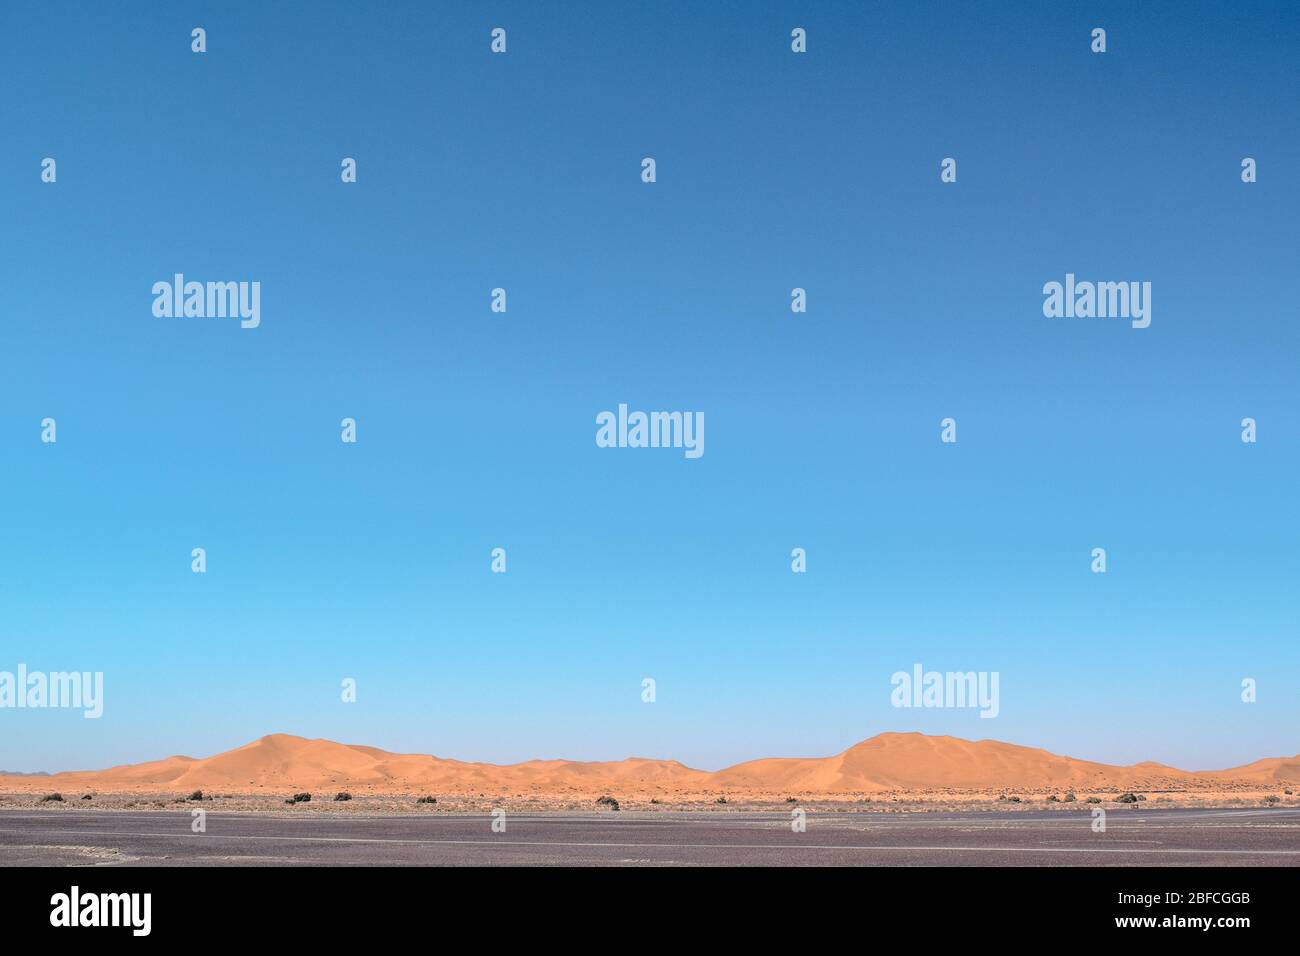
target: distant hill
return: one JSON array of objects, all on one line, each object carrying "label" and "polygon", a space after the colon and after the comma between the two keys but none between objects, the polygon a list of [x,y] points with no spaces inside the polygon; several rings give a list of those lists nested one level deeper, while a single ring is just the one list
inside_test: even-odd
[{"label": "distant hill", "polygon": [[281,734],[270,735],[204,760],[183,756],[101,770],[48,774],[0,774],[0,787],[31,790],[35,784],[110,791],[188,791],[196,789],[236,792],[342,787],[379,792],[404,792],[430,788],[445,791],[585,793],[616,788],[666,791],[737,790],[779,793],[870,793],[891,790],[1002,790],[1056,788],[1175,788],[1231,781],[1265,784],[1300,782],[1300,756],[1269,758],[1230,770],[1189,772],[1149,762],[1123,766],[1096,763],[993,740],[974,741],[915,733],[884,733],[827,758],[761,758],[713,772],[692,769],[676,761],[636,758],[607,762],[536,760],[510,765],[462,762],[429,755],[395,754],[375,748]]}]

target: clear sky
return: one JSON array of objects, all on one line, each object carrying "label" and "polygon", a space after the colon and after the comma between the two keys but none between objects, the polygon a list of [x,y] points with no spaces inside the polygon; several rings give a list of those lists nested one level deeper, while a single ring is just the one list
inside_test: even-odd
[{"label": "clear sky", "polygon": [[[0,769],[59,770],[223,750],[276,731],[465,759],[672,757],[708,769],[761,755],[827,755],[884,730],[996,738],[1113,763],[1153,759],[1196,770],[1300,751],[1300,331],[1295,284],[1300,253],[1300,8],[1292,3],[311,3],[6,4],[0,12],[0,214],[4,238],[0,292],[0,669],[103,671],[106,711],[0,710]],[[890,675],[920,662],[928,669],[999,672],[1000,714],[892,708]],[[706,453],[596,447],[595,414],[619,405],[706,414]],[[262,323],[153,317],[151,286],[180,272],[195,280],[259,280]],[[1082,279],[1152,282],[1152,322],[1044,317],[1042,286],[1070,272]],[[940,419],[958,420],[957,444],[940,443]],[[488,50],[495,26],[509,31],[505,56]],[[807,289],[808,313],[790,312],[791,288]],[[341,418],[357,419],[358,443],[340,442]],[[492,548],[507,549],[508,573],[490,573]],[[792,28],[808,30],[808,53],[790,52]],[[507,289],[508,313],[489,311],[492,288]],[[1092,548],[1107,549],[1107,574],[1090,573]],[[208,573],[191,574],[192,548],[207,549]],[[958,160],[957,183],[940,183],[942,158]],[[340,182],[342,157],[357,159],[358,182]],[[791,573],[793,547],[807,549],[808,573]],[[1245,416],[1258,420],[1258,443],[1239,440]],[[44,417],[57,419],[57,444],[39,441]],[[340,702],[343,678],[358,680],[358,702]],[[1258,183],[1240,181],[1245,156],[1258,160]],[[207,29],[208,53],[190,52],[195,26]],[[57,183],[41,182],[42,158],[57,159]],[[1258,703],[1240,701],[1245,677],[1258,680]],[[1095,26],[1107,29],[1107,53],[1089,50]],[[657,160],[657,183],[640,181],[644,156]],[[642,678],[657,680],[657,702],[641,702]]]}]

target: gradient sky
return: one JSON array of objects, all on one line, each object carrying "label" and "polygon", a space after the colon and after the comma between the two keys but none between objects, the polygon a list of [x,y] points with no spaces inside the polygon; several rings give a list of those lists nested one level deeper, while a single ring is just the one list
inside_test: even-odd
[{"label": "gradient sky", "polygon": [[[1215,768],[1300,750],[1300,332],[1295,284],[1300,253],[1300,9],[1293,3],[321,3],[49,3],[0,9],[0,199],[4,232],[0,394],[0,669],[104,671],[106,713],[0,710],[0,769],[53,771],[224,750],[276,731],[465,759],[672,757],[706,769],[764,755],[828,755],[884,730],[1002,739],[1091,759]],[[594,417],[620,404],[706,413],[706,454],[596,448]],[[178,272],[194,280],[260,280],[262,325],[152,317],[151,285]],[[892,708],[889,677],[912,667],[1001,672],[1001,714]],[[1065,276],[1152,282],[1153,324],[1043,317],[1042,285]],[[508,548],[508,574],[489,573],[489,550]],[[509,30],[506,56],[488,53],[493,26]],[[359,183],[339,182],[341,157],[358,159]],[[1091,548],[1108,549],[1108,574],[1089,573]],[[939,443],[942,417],[958,419],[958,444]],[[488,311],[494,286],[508,289],[508,315]],[[790,314],[792,287],[808,289],[808,314]],[[339,442],[342,417],[358,419],[359,443]],[[789,52],[792,27],[808,29],[808,54]],[[1244,416],[1259,420],[1258,445],[1239,441]],[[192,27],[207,28],[209,53],[190,53]],[[207,548],[208,574],[190,573],[191,548]],[[1259,182],[1240,182],[1241,157],[1258,159]],[[1092,27],[1108,29],[1108,53],[1089,52]],[[58,419],[58,444],[39,442],[43,417]],[[1241,678],[1259,681],[1259,703],[1240,702]],[[657,158],[658,183],[640,182],[641,157]],[[360,682],[356,705],[338,700],[343,677]],[[939,183],[944,156],[958,159],[958,183]],[[808,574],[789,571],[794,546],[808,549]],[[40,182],[42,157],[58,159],[58,183]],[[658,702],[640,702],[644,676],[658,680]]]}]

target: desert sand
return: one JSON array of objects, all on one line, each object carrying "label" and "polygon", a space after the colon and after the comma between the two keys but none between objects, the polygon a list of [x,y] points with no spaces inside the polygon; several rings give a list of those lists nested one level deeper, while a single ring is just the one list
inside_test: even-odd
[{"label": "desert sand", "polygon": [[471,763],[272,733],[234,750],[203,759],[175,756],[146,763],[48,775],[0,775],[0,804],[27,803],[58,792],[69,805],[89,795],[97,807],[168,805],[201,790],[207,799],[222,798],[230,808],[283,806],[294,793],[313,793],[312,809],[320,809],[342,790],[355,799],[335,804],[338,809],[408,809],[417,796],[435,796],[438,810],[475,810],[505,803],[536,809],[588,808],[597,796],[611,795],[625,805],[651,808],[756,807],[788,802],[859,805],[865,808],[1019,806],[1114,800],[1126,792],[1161,803],[1198,806],[1300,802],[1300,756],[1265,759],[1229,770],[1189,772],[1149,762],[1126,766],[1096,763],[993,740],[972,741],[917,733],[884,733],[827,758],[763,758],[712,772],[693,769],[675,761],[635,758],[612,762],[536,760],[510,765]]}]

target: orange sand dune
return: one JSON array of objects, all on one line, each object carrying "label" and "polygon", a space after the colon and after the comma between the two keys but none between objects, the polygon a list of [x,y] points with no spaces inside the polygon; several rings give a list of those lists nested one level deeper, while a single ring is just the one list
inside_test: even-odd
[{"label": "orange sand dune", "polygon": [[537,760],[511,765],[470,763],[423,755],[396,754],[377,749],[276,733],[207,759],[172,756],[159,761],[41,777],[0,776],[0,788],[12,790],[49,790],[64,787],[126,792],[207,790],[245,793],[268,789],[279,791],[335,787],[382,793],[436,790],[448,792],[493,791],[552,793],[627,789],[666,791],[728,791],[843,794],[903,790],[963,790],[1069,788],[1088,789],[1208,786],[1226,781],[1268,784],[1300,781],[1300,756],[1264,759],[1236,769],[1192,773],[1149,762],[1126,767],[1095,763],[992,740],[973,741],[914,733],[885,733],[826,758],[775,758],[750,761],[715,772],[695,770],[675,761],[634,758],[612,762]]},{"label": "orange sand dune", "polygon": [[1287,783],[1300,783],[1300,755],[1293,757],[1268,758],[1240,767],[1228,770],[1199,772],[1196,776],[1220,780],[1248,780],[1253,782],[1282,784]]},{"label": "orange sand dune", "polygon": [[989,740],[969,741],[951,737],[916,734],[880,734],[833,757],[821,759],[768,759],[744,763],[718,772],[714,777],[718,783],[759,789],[776,785],[783,789],[828,792],[950,788],[954,789],[1149,786],[1191,776],[1182,771],[1145,766],[1119,767],[1073,759],[1041,750]]},{"label": "orange sand dune", "polygon": [[0,776],[0,787],[19,789],[48,789],[61,785],[104,790],[220,790],[246,792],[251,790],[343,786],[381,791],[398,791],[424,788],[465,789],[501,788],[550,790],[599,788],[619,784],[673,787],[703,785],[709,775],[673,761],[630,759],[616,762],[532,761],[508,766],[459,762],[426,755],[394,754],[375,748],[275,733],[227,752],[202,760],[179,756],[142,764],[113,767],[105,770],[62,773],[39,778]]}]

